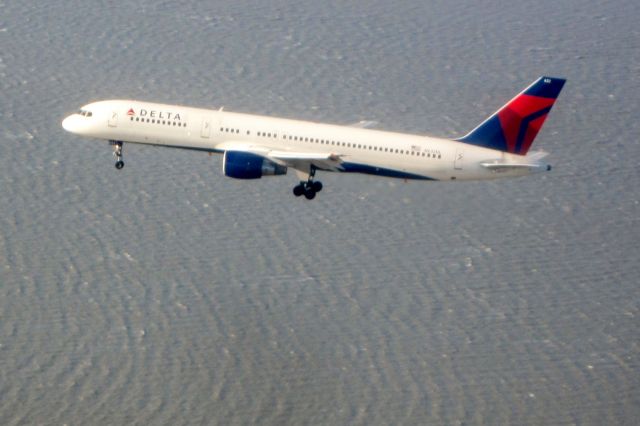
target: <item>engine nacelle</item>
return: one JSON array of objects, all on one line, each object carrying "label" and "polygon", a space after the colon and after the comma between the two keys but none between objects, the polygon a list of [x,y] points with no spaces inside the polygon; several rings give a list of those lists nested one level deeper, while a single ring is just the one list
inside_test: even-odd
[{"label": "engine nacelle", "polygon": [[287,172],[287,167],[278,164],[258,155],[239,151],[225,151],[223,161],[223,171],[226,176],[238,179],[258,179],[263,176],[278,175],[285,175]]}]

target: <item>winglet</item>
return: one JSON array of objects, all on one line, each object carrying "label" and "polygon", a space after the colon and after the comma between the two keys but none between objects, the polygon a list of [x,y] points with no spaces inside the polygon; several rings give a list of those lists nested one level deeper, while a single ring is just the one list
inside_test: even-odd
[{"label": "winglet", "polygon": [[526,155],[565,83],[566,79],[542,76],[465,136],[456,140],[462,142],[521,155]]}]

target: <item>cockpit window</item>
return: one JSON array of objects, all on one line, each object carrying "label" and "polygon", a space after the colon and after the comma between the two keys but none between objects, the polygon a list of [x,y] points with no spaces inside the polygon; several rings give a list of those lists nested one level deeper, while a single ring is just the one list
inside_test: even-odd
[{"label": "cockpit window", "polygon": [[82,109],[77,113],[79,114],[86,117],[92,117],[92,112],[87,110]]}]

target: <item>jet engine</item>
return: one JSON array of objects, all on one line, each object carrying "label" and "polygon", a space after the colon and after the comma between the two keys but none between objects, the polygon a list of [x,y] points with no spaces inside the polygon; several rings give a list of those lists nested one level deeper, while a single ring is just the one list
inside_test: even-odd
[{"label": "jet engine", "polygon": [[238,179],[258,179],[263,176],[280,175],[285,175],[288,167],[280,165],[261,156],[245,152],[237,151],[225,151],[223,161],[223,171],[226,176]]}]

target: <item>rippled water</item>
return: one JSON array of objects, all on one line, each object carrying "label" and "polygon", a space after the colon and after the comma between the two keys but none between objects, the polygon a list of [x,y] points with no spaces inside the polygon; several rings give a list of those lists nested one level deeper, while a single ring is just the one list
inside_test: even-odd
[{"label": "rippled water", "polygon": [[[0,424],[634,424],[640,416],[638,314],[640,185],[637,105],[640,94],[639,10],[634,2],[482,2],[294,2],[153,2],[145,0],[121,5],[73,1],[0,3]],[[222,177],[220,157],[149,147],[125,146],[127,168],[116,172],[108,145],[65,134],[59,120],[83,104],[103,98],[133,98],[341,123],[370,119],[391,130],[452,136],[466,132],[541,73],[567,77],[568,82],[535,145],[551,152],[554,172],[526,179],[473,183],[418,183],[359,176],[321,175],[326,188],[313,203],[292,197],[292,176],[243,183]]]}]

